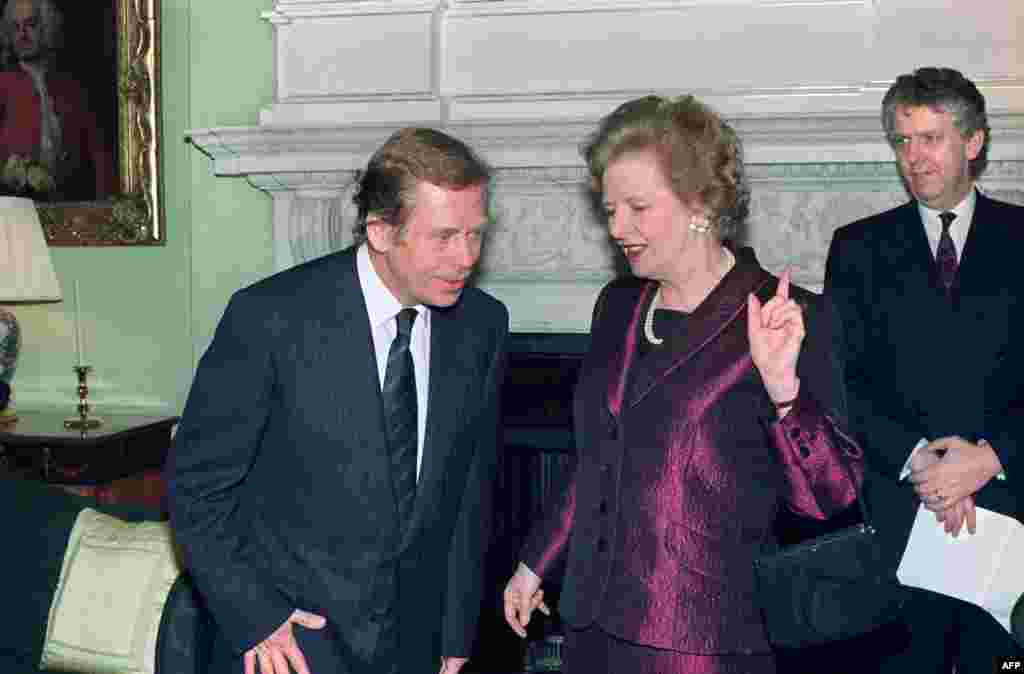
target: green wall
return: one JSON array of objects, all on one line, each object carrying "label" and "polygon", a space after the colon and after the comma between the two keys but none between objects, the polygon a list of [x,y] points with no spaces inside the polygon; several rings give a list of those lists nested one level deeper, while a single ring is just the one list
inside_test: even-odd
[{"label": "green wall", "polygon": [[241,179],[214,177],[209,159],[183,141],[186,129],[258,124],[258,111],[273,101],[273,51],[271,26],[259,16],[271,8],[274,0],[161,0],[161,72],[164,199],[168,242],[162,247],[90,248],[51,248],[54,263],[66,301],[51,305],[14,307],[22,325],[24,346],[14,379],[17,407],[67,406],[70,413],[76,401],[72,320],[74,280],[79,280],[87,361],[95,367],[90,396],[99,415],[103,409],[141,406],[180,414],[199,357],[207,346],[231,292],[271,272],[271,199]]}]

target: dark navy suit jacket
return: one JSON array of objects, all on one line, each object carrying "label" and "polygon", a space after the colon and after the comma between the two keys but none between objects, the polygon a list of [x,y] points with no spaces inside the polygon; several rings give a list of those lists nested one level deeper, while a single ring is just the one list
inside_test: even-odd
[{"label": "dark navy suit jacket", "polygon": [[828,257],[825,290],[838,310],[843,326],[844,360],[851,426],[866,456],[867,474],[865,487],[869,505],[895,568],[901,558],[919,503],[909,482],[897,483],[898,474],[917,441],[958,434],[972,441],[985,438],[995,449],[1010,480],[992,481],[977,494],[976,504],[1020,518],[1024,483],[1022,456],[1024,439],[1024,277],[1019,267],[1024,246],[1024,208],[996,201],[978,193],[975,212],[950,298],[942,287],[915,201],[840,228],[833,238]]},{"label": "dark navy suit jacket", "polygon": [[[442,655],[467,656],[471,652],[482,597],[484,548],[488,535],[499,429],[499,389],[502,379],[509,314],[502,304],[477,289],[467,288],[454,308],[432,310],[429,397],[422,464],[411,525],[400,527],[392,487],[379,380],[366,305],[357,279],[355,249],[347,249],[278,274],[235,293],[198,368],[167,467],[172,522],[189,567],[226,643],[237,655],[264,639],[297,608],[324,615],[329,625],[321,631],[294,628],[314,672],[344,673],[370,671],[371,663],[397,665],[400,672],[435,671]],[[399,651],[388,653],[381,636],[404,624]]]}]

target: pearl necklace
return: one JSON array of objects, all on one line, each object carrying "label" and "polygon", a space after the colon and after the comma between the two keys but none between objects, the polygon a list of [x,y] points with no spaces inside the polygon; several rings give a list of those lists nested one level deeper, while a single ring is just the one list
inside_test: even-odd
[{"label": "pearl necklace", "polygon": [[659,304],[661,296],[661,287],[660,284],[654,295],[646,313],[643,328],[645,337],[649,343],[655,346],[659,346],[664,343],[664,339],[656,336],[653,331],[653,318],[656,307]]},{"label": "pearl necklace", "polygon": [[[664,339],[656,336],[653,330],[654,314],[657,307],[660,303],[662,291],[662,287],[660,284],[654,295],[648,308],[645,316],[643,328],[644,336],[651,345],[655,346],[659,346],[664,343]],[[735,258],[728,249],[724,249],[726,256],[726,263],[725,268],[719,275],[712,288],[716,286],[732,268],[735,262]]]}]

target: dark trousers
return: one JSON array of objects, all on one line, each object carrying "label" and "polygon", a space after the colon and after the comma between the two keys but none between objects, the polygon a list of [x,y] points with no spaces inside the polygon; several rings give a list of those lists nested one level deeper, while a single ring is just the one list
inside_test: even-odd
[{"label": "dark trousers", "polygon": [[857,638],[799,650],[787,650],[779,654],[779,674],[925,674],[950,674],[956,665],[956,674],[992,674],[994,659],[1000,657],[1021,657],[1024,653],[1005,629],[983,609],[961,600],[913,588],[903,588],[907,595],[903,619]]},{"label": "dark trousers", "polygon": [[911,671],[925,673],[947,674],[955,664],[957,674],[990,674],[994,671],[993,664],[996,658],[1020,655],[1020,650],[1008,632],[989,613],[974,605],[946,596],[913,588],[905,588],[908,596],[903,618],[907,634],[905,647],[883,659],[878,670],[882,674]]},{"label": "dark trousers", "polygon": [[1007,656],[1020,657],[1023,653],[1003,627],[983,609],[965,602],[922,590],[903,588],[907,593],[904,618],[858,638],[807,649],[779,652],[779,674],[950,674],[955,664],[957,674],[992,674],[994,658]]}]

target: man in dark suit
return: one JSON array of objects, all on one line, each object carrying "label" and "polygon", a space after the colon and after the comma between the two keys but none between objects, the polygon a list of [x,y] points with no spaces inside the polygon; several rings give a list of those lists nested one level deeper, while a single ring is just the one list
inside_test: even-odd
[{"label": "man in dark suit", "polygon": [[392,136],[371,158],[355,198],[359,213],[356,246],[288,270],[235,293],[198,368],[167,467],[171,520],[191,571],[219,630],[211,671],[271,674],[407,674],[459,672],[472,649],[482,596],[484,547],[489,526],[508,312],[502,304],[466,283],[479,258],[487,208],[489,171],[462,142],[431,129],[405,129]]},{"label": "man in dark suit", "polygon": [[[842,316],[851,423],[866,456],[865,494],[894,572],[921,503],[952,533],[975,530],[975,505],[1021,518],[1024,427],[1024,276],[1017,271],[1024,242],[1024,208],[989,199],[974,184],[985,167],[989,135],[984,99],[973,83],[951,68],[924,68],[898,78],[883,99],[882,121],[912,202],[837,230],[828,255],[825,287]],[[882,672],[949,672],[955,663],[958,673],[992,672],[992,657],[1016,653],[1008,634],[989,614],[972,605],[942,595],[908,588],[904,616],[906,631],[889,652],[880,652]]]}]

